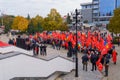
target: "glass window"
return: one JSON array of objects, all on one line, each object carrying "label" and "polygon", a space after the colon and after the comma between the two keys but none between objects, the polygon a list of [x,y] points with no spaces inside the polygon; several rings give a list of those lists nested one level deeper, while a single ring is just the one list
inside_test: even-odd
[{"label": "glass window", "polygon": [[120,7],[120,0],[117,0],[117,7]]},{"label": "glass window", "polygon": [[92,11],[94,12],[92,13],[98,13],[99,12],[98,9],[96,9]]},{"label": "glass window", "polygon": [[115,9],[115,0],[100,0],[100,5],[99,3],[100,9],[100,15],[103,16],[109,16],[113,14],[113,10]]},{"label": "glass window", "polygon": [[98,16],[98,13],[93,13],[93,17],[94,17]]},{"label": "glass window", "polygon": [[100,6],[98,5],[93,5],[93,8],[98,8]]}]

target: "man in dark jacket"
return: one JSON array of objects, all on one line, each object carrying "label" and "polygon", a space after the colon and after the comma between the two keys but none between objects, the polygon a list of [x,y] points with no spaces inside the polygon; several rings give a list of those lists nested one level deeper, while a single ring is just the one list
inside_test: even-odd
[{"label": "man in dark jacket", "polygon": [[14,45],[14,43],[12,39],[9,39],[8,44]]},{"label": "man in dark jacket", "polygon": [[109,55],[108,53],[105,57],[105,77],[109,76],[108,75],[109,63],[109,58],[110,60]]},{"label": "man in dark jacket", "polygon": [[87,70],[87,66],[88,58],[87,54],[84,54],[82,57],[83,69],[84,70],[86,66],[86,72]]},{"label": "man in dark jacket", "polygon": [[47,54],[46,49],[47,47],[44,43],[43,50],[43,56],[46,56]]},{"label": "man in dark jacket", "polygon": [[90,59],[92,64],[92,68],[91,71],[94,71],[94,68],[96,70],[97,69],[96,66],[97,59],[97,55],[92,51],[91,55],[91,59]]}]

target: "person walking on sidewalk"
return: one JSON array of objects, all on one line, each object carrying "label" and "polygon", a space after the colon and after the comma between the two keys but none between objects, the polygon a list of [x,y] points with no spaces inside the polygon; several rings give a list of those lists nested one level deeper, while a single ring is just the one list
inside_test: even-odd
[{"label": "person walking on sidewalk", "polygon": [[83,69],[84,71],[85,67],[87,72],[87,68],[88,60],[89,60],[87,54],[85,52],[84,55],[83,54],[82,59]]},{"label": "person walking on sidewalk", "polygon": [[104,63],[105,67],[105,77],[109,76],[108,75],[109,65],[109,59],[111,58],[107,57],[110,55],[108,53],[105,57],[105,65]]}]

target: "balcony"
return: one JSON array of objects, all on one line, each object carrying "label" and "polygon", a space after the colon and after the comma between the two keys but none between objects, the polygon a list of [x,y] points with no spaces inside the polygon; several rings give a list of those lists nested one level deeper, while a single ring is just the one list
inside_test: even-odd
[{"label": "balcony", "polygon": [[99,1],[93,1],[93,4],[99,4]]}]

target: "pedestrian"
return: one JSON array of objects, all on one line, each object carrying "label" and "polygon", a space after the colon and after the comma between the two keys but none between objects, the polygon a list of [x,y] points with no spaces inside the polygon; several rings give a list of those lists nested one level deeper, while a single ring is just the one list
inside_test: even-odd
[{"label": "pedestrian", "polygon": [[52,42],[52,46],[54,50],[55,48],[55,40],[53,38]]},{"label": "pedestrian", "polygon": [[114,47],[112,54],[112,60],[115,65],[117,61],[117,53]]},{"label": "pedestrian", "polygon": [[105,67],[105,77],[109,76],[108,75],[109,63],[109,58],[106,54],[105,59],[105,65],[104,63]]},{"label": "pedestrian", "polygon": [[36,43],[33,43],[32,47],[33,49],[33,55],[36,55],[35,46],[36,48]]},{"label": "pedestrian", "polygon": [[72,48],[72,44],[70,40],[68,43],[68,51],[67,55],[68,57],[72,57],[72,56],[74,53],[74,48]]},{"label": "pedestrian", "polygon": [[45,55],[46,57],[47,54],[46,49],[47,47],[44,43],[43,50],[43,57]]},{"label": "pedestrian", "polygon": [[43,55],[43,45],[41,43],[40,48],[40,54]]},{"label": "pedestrian", "polygon": [[118,42],[118,46],[120,46],[120,37],[119,35]]},{"label": "pedestrian", "polygon": [[14,46],[16,46],[16,39],[14,37],[13,40]]},{"label": "pedestrian", "polygon": [[11,39],[9,39],[8,44],[14,45],[14,41]]},{"label": "pedestrian", "polygon": [[58,50],[60,50],[62,42],[61,40],[58,40]]},{"label": "pedestrian", "polygon": [[89,60],[87,54],[85,53],[82,57],[83,70],[86,68],[86,72],[87,71],[87,67],[88,61]]},{"label": "pedestrian", "polygon": [[40,54],[39,53],[39,45],[36,44],[35,49],[36,55]]},{"label": "pedestrian", "polygon": [[97,60],[97,56],[94,51],[91,51],[91,56],[90,60],[92,64],[92,68],[91,71],[93,71],[97,69],[96,64]]},{"label": "pedestrian", "polygon": [[59,39],[57,39],[56,42],[56,49],[59,50],[60,50],[59,45]]}]

